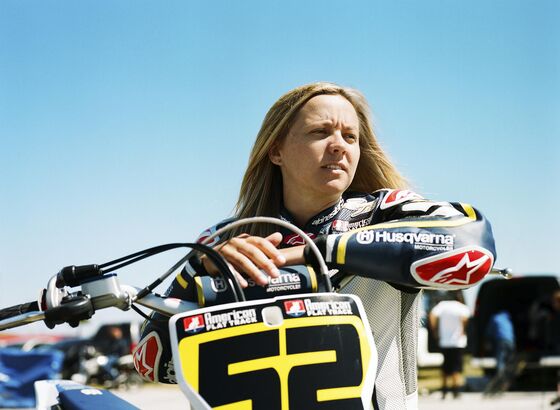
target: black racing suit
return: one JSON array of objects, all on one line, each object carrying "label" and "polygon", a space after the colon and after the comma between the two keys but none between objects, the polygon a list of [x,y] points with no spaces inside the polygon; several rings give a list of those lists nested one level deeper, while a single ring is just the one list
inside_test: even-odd
[{"label": "black racing suit", "polygon": [[[337,204],[321,212],[301,228],[314,239],[332,272],[334,284],[339,292],[355,294],[360,297],[366,310],[378,352],[379,359],[374,394],[374,407],[384,409],[412,409],[417,407],[417,380],[416,367],[417,329],[419,321],[419,296],[422,288],[455,289],[467,288],[480,281],[491,269],[496,256],[491,226],[482,214],[468,204],[429,201],[410,191],[383,189],[370,194],[347,192]],[[175,382],[167,325],[153,321],[147,323],[135,354],[135,363],[139,372],[148,380],[169,383]],[[202,306],[232,301],[217,279],[210,278],[194,252],[192,257],[167,291],[167,295],[186,300],[198,300]],[[292,293],[302,293],[317,290],[317,283],[310,279],[315,257],[306,249],[306,265],[280,268],[281,276],[266,287],[256,286],[251,280],[245,292],[248,299],[258,299]],[[304,244],[302,238],[283,228],[278,228],[283,235],[282,248]],[[221,223],[203,233],[199,240],[203,239],[232,220]],[[278,217],[291,222],[294,218],[284,209]]]}]

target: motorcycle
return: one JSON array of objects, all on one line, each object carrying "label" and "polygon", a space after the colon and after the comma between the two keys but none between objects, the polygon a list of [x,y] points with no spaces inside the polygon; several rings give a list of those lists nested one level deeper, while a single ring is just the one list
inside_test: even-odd
[{"label": "motorcycle", "polygon": [[135,371],[132,353],[120,356],[113,354],[104,354],[92,345],[86,345],[81,350],[79,354],[79,366],[76,373],[71,376],[72,381],[83,384],[92,384],[102,386],[107,389],[117,389],[121,388],[128,389],[140,386],[143,382],[142,377]]},{"label": "motorcycle", "polygon": [[[224,409],[311,409],[315,408],[370,409],[377,366],[377,352],[363,305],[358,296],[334,293],[330,275],[322,256],[313,241],[299,228],[277,218],[257,217],[237,221],[219,230],[200,243],[169,244],[152,248],[100,265],[70,266],[63,269],[49,280],[40,303],[32,302],[0,310],[0,331],[42,320],[51,328],[64,322],[77,327],[80,321],[91,318],[97,310],[114,307],[124,310],[138,310],[137,305],[168,316],[174,369],[179,387],[194,410]],[[303,238],[316,256],[321,272],[317,277],[305,278],[310,285],[305,291],[299,290],[272,298],[248,300],[224,259],[207,244],[227,231],[248,223],[273,223],[286,227]],[[143,288],[122,284],[115,270],[155,254],[184,246],[204,253],[218,267],[222,280],[234,302],[201,308],[197,303],[166,297],[155,293],[154,289],[187,261],[186,255],[151,284]],[[69,381],[41,381],[36,384],[38,408],[91,409],[103,407],[125,409],[136,408],[108,391],[93,388]]]}]

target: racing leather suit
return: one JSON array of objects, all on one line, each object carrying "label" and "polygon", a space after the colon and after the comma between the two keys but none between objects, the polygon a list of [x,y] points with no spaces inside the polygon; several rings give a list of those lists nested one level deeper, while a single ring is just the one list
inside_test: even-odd
[{"label": "racing leather suit", "polygon": [[[415,409],[417,405],[417,367],[416,360],[420,294],[423,287],[447,290],[467,288],[480,281],[492,268],[496,255],[490,224],[480,212],[467,204],[429,201],[411,191],[384,189],[370,194],[347,192],[336,205],[324,210],[308,221],[302,229],[314,239],[333,274],[333,283],[339,292],[355,294],[361,299],[368,317],[378,353],[378,364],[373,401],[374,409]],[[144,327],[141,341],[134,354],[136,368],[147,380],[166,383],[175,383],[167,322],[149,321]],[[229,302],[232,299],[223,299],[228,292],[215,292],[217,285],[207,286],[212,280],[205,271],[194,251],[189,261],[172,283],[166,295],[187,300],[196,300],[205,305]],[[247,299],[259,299],[293,293],[304,293],[317,289],[304,286],[315,261],[306,248],[306,265],[280,268],[281,275],[280,281],[261,288],[249,280],[249,287],[245,289]],[[280,227],[283,238],[282,247],[306,244],[301,237]],[[200,241],[232,220],[227,220],[201,234]],[[294,222],[285,208],[278,217]],[[281,280],[286,274],[293,278],[299,275],[299,280]],[[156,312],[154,318],[162,318]]]}]

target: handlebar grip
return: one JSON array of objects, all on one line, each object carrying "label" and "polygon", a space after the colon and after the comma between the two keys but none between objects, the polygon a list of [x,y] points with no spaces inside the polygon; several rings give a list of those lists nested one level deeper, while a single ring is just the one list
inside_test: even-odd
[{"label": "handlebar grip", "polygon": [[95,265],[69,266],[65,267],[58,273],[57,277],[56,286],[60,288],[64,286],[68,286],[72,287],[79,286],[84,281],[97,277],[102,276],[103,272],[99,266],[94,264]]},{"label": "handlebar grip", "polygon": [[31,312],[39,311],[39,305],[37,301],[33,301],[35,302],[30,302],[18,305],[16,305],[6,308],[0,310],[0,320],[12,317]]}]

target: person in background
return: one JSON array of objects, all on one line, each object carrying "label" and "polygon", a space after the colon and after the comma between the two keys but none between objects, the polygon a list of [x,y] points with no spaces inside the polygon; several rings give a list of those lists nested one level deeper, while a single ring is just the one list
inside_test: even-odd
[{"label": "person in background", "polygon": [[114,356],[118,358],[131,353],[130,344],[125,338],[122,329],[117,325],[106,328],[106,333],[105,337],[101,340],[99,344],[99,348],[100,352],[108,356]]},{"label": "person in background", "polygon": [[486,337],[492,344],[496,361],[496,373],[494,377],[487,386],[485,393],[492,394],[502,392],[507,390],[514,375],[514,370],[513,372],[515,353],[515,332],[513,322],[510,313],[506,310],[499,310],[491,316],[486,331]]},{"label": "person in background", "polygon": [[[552,339],[551,338],[553,351],[556,354],[560,354],[560,289],[554,292],[552,296],[552,305],[553,311],[551,317],[551,328],[553,332]],[[557,372],[557,392],[556,396],[551,401],[551,406],[557,406],[555,410],[560,410],[560,369]]]},{"label": "person in background", "polygon": [[468,320],[470,316],[470,310],[464,303],[463,297],[461,291],[455,291],[451,293],[453,300],[444,300],[438,303],[431,311],[429,315],[429,324],[444,357],[442,369],[442,397],[444,399],[450,388],[454,398],[457,398],[463,383],[462,377],[463,365],[463,351],[467,345],[466,326]]},{"label": "person in background", "polygon": [[550,333],[548,336],[549,343],[548,344],[550,351],[555,355],[560,355],[560,289],[559,289],[552,293],[551,300],[551,311],[549,317],[549,325]]},{"label": "person in background", "polygon": [[529,329],[529,337],[542,354],[547,355],[556,355],[560,354],[560,289],[537,301],[532,305],[529,311],[530,324]]}]

